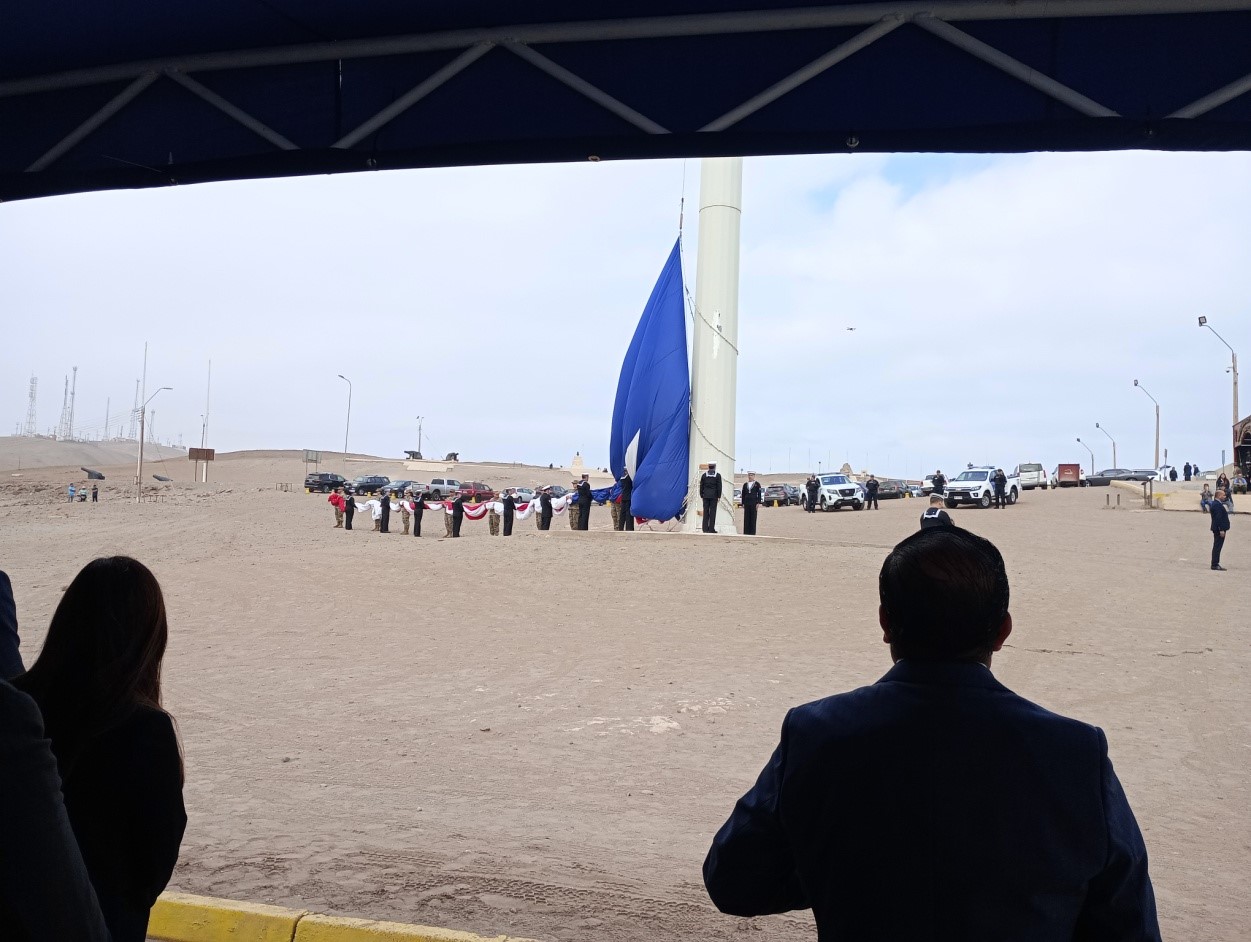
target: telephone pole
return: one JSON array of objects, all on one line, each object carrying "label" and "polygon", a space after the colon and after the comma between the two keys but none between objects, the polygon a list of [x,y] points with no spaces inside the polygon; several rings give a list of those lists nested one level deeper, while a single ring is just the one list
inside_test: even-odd
[{"label": "telephone pole", "polygon": [[37,392],[38,380],[36,376],[32,375],[30,380],[29,389],[28,411],[23,431],[23,435],[27,437],[33,437],[37,434],[36,413]]}]

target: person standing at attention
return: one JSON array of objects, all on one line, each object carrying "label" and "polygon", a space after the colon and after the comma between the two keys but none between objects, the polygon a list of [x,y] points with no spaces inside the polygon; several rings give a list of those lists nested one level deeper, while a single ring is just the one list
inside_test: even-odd
[{"label": "person standing at attention", "polygon": [[943,508],[945,501],[943,495],[933,494],[930,497],[930,505],[922,514],[920,520],[921,530],[940,526],[950,526],[954,523],[951,517]]},{"label": "person standing at attention", "polygon": [[412,513],[413,517],[413,537],[421,537],[421,527],[425,509],[424,504],[426,495],[423,489],[416,489],[412,491],[413,505]]},{"label": "person standing at attention", "polygon": [[810,513],[815,513],[819,502],[819,496],[820,482],[815,473],[811,473],[805,483],[806,497],[806,504],[805,509]]},{"label": "person standing at attention", "polygon": [[1108,755],[1107,738],[1097,727],[1050,712],[1010,691],[991,674],[992,660],[1014,629],[1005,562],[992,543],[955,526],[920,530],[896,545],[880,569],[877,620],[894,666],[876,683],[790,709],[783,721],[779,746],[714,839],[702,869],[707,891],[719,910],[742,917],[812,908],[819,939],[949,942],[1059,941],[1158,942],[1161,938],[1144,840]]},{"label": "person standing at attention", "polygon": [[865,484],[866,502],[866,509],[880,509],[878,498],[880,485],[874,475],[870,474]]},{"label": "person standing at attention", "polygon": [[465,494],[457,490],[451,502],[452,512],[452,537],[459,538],[464,515],[464,506]]},{"label": "person standing at attention", "polygon": [[589,516],[592,503],[592,493],[587,474],[582,474],[580,482],[577,487],[579,515],[577,530],[587,531],[589,527]]},{"label": "person standing at attention", "polygon": [[944,495],[947,480],[939,468],[932,477],[932,494]]},{"label": "person standing at attention", "polygon": [[516,498],[515,489],[509,487],[505,492],[502,499],[503,511],[503,536],[507,537],[512,535],[516,506]]},{"label": "person standing at attention", "polygon": [[1187,461],[1183,467],[1183,471],[1184,481],[1188,482],[1191,480],[1192,470],[1191,464]]},{"label": "person standing at attention", "polygon": [[98,502],[98,485],[93,484],[91,488],[91,502],[94,503]]},{"label": "person standing at attention", "polygon": [[634,519],[631,506],[632,500],[633,480],[628,468],[623,468],[620,480],[620,504],[617,530],[634,531]]},{"label": "person standing at attention", "polygon": [[757,515],[762,496],[760,483],[756,480],[754,472],[749,472],[747,480],[743,486],[741,497],[743,509],[744,527],[743,531],[744,535],[757,535]]},{"label": "person standing at attention", "polygon": [[1001,468],[997,468],[992,476],[993,496],[994,500],[993,505],[996,509],[1002,509],[1007,506],[1006,487],[1007,479],[1005,473]]},{"label": "person standing at attention", "polygon": [[539,530],[544,531],[550,530],[553,512],[552,498],[551,493],[551,487],[547,486],[542,489],[539,495],[540,507],[539,526]]},{"label": "person standing at attention", "polygon": [[38,660],[13,683],[39,705],[61,776],[66,811],[113,942],[144,942],[151,908],[173,873],[187,820],[182,795],[184,777],[181,754],[172,719],[162,706],[161,670],[169,631],[160,584],[146,567],[132,558],[118,556],[93,560],[73,579],[54,613]]},{"label": "person standing at attention", "polygon": [[335,519],[335,523],[333,528],[342,528],[344,519],[344,508],[346,504],[340,488],[335,488],[327,499],[334,511]]},{"label": "person standing at attention", "polygon": [[1215,499],[1210,505],[1210,528],[1213,535],[1213,544],[1211,560],[1211,569],[1215,571],[1225,571],[1224,567],[1219,563],[1224,544],[1226,535],[1230,527],[1230,518],[1224,502],[1226,496],[1224,491],[1218,487],[1215,493]]},{"label": "person standing at attention", "polygon": [[354,495],[345,493],[344,509],[345,517],[345,530],[352,531],[352,525],[357,506]]},{"label": "person standing at attention", "polygon": [[706,470],[700,478],[699,491],[703,506],[702,533],[716,533],[716,524],[717,508],[723,492],[723,484],[715,462],[709,462]]},{"label": "person standing at attention", "polygon": [[380,525],[379,532],[385,534],[389,533],[389,521],[391,509],[391,505],[390,492],[388,488],[382,488],[378,493],[378,499],[380,503]]},{"label": "person standing at attention", "polygon": [[406,494],[397,494],[398,505],[400,509],[402,525],[402,536],[408,536],[411,522],[411,514],[410,503]]}]

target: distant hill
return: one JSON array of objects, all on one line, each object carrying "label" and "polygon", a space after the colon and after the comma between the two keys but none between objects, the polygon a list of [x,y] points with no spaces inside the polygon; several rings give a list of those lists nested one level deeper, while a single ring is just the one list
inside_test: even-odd
[{"label": "distant hill", "polygon": [[[5,437],[0,437],[0,471],[10,472],[25,469],[68,467],[102,468],[134,465],[137,458],[137,445],[133,442],[88,442],[58,441],[46,438]],[[186,460],[186,452],[182,449],[150,444],[145,447],[145,461],[176,458]]]}]

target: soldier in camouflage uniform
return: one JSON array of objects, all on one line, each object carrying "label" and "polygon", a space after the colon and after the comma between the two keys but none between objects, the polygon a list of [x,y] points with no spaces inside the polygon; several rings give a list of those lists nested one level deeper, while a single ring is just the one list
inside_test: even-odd
[{"label": "soldier in camouflage uniform", "polygon": [[489,535],[494,536],[498,536],[500,532],[500,516],[493,507],[488,512],[488,521]]}]

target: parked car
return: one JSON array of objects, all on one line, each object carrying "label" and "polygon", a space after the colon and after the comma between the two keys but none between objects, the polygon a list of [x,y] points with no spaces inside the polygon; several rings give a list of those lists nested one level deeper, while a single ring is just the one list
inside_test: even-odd
[{"label": "parked car", "polygon": [[498,497],[497,492],[482,482],[463,482],[458,489],[459,493],[467,500],[472,503],[492,501]]},{"label": "parked car", "polygon": [[742,507],[742,488],[738,488],[736,487],[733,492],[733,502],[734,506]]},{"label": "parked car", "polygon": [[1048,482],[1048,475],[1043,465],[1039,463],[1023,463],[1018,466],[1016,472],[1020,479],[1021,490],[1031,490],[1037,487],[1046,489]]},{"label": "parked car", "polygon": [[933,490],[933,475],[926,475],[923,480],[920,490],[922,496],[929,496]]},{"label": "parked car", "polygon": [[389,478],[385,476],[372,475],[358,476],[352,483],[353,491],[356,494],[377,494],[380,489],[389,486],[390,482]]},{"label": "parked car", "polygon": [[512,488],[515,493],[515,500],[520,503],[527,503],[535,499],[536,493],[532,488],[524,487]]},{"label": "parked car", "polygon": [[894,499],[908,496],[900,481],[881,479],[879,482],[878,499]]},{"label": "parked car", "polygon": [[328,493],[339,487],[345,488],[348,493],[352,493],[352,484],[345,479],[342,475],[331,473],[318,472],[306,474],[304,486],[309,492]]},{"label": "parked car", "polygon": [[791,496],[787,489],[786,485],[780,484],[766,486],[762,493],[761,500],[763,506],[772,506],[776,503],[781,506],[786,506],[792,503]]},{"label": "parked car", "polygon": [[1068,463],[1058,465],[1051,473],[1049,486],[1053,489],[1076,486],[1084,487],[1088,485],[1087,479],[1079,464]]},{"label": "parked car", "polygon": [[1135,472],[1129,469],[1114,468],[1102,470],[1096,474],[1088,475],[1087,482],[1089,486],[1107,486],[1114,480],[1127,481],[1140,479],[1134,476]]},{"label": "parked car", "polygon": [[429,484],[430,499],[435,501],[450,497],[459,490],[461,483],[458,479],[438,478],[433,478]]},{"label": "parked car", "polygon": [[[952,509],[961,504],[975,504],[983,508],[991,507],[994,499],[992,478],[997,468],[987,466],[963,471],[948,483],[944,491],[945,504],[948,509]],[[1013,504],[1017,501],[1020,491],[1020,481],[1015,472],[1007,477],[1005,492],[1009,504]]]},{"label": "parked car", "polygon": [[551,495],[553,499],[563,497],[570,493],[569,489],[561,485],[542,485],[543,488],[550,489]]},{"label": "parked car", "polygon": [[387,488],[392,494],[398,495],[402,495],[411,488],[415,488],[420,489],[426,487],[419,482],[408,480],[395,480],[388,483]]},{"label": "parked car", "polygon": [[[838,510],[846,505],[860,511],[864,506],[864,492],[861,485],[843,473],[819,475],[818,508],[823,511]],[[800,494],[801,506],[807,507],[808,497],[806,487]]]}]

